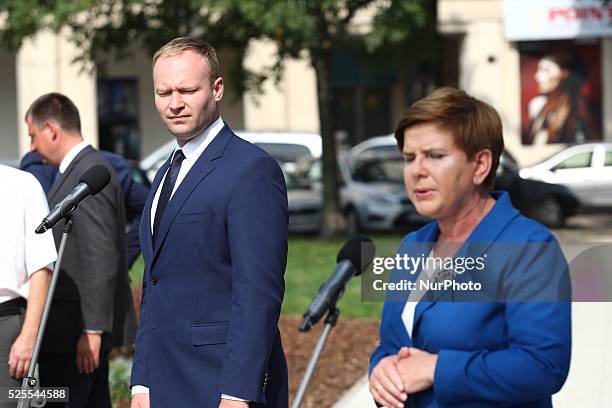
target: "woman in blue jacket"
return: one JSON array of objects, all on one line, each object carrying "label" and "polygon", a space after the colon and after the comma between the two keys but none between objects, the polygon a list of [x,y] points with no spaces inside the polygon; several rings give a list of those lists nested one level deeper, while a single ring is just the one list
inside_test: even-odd
[{"label": "woman in blue jacket", "polygon": [[389,407],[551,407],[551,396],[562,387],[569,369],[571,349],[571,304],[569,300],[569,280],[565,260],[554,237],[545,227],[522,216],[512,205],[507,193],[492,191],[499,159],[504,147],[501,120],[493,107],[458,90],[443,87],[412,105],[401,119],[395,132],[398,146],[405,158],[404,181],[408,196],[420,214],[434,218],[434,222],[407,236],[402,242],[398,253],[423,260],[420,269],[411,273],[395,269],[391,279],[409,278],[415,285],[410,292],[388,293],[382,314],[379,345],[370,358],[370,390],[377,404]]}]

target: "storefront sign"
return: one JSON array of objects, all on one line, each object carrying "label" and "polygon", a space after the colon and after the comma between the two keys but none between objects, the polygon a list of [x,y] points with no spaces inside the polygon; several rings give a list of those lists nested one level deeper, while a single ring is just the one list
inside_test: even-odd
[{"label": "storefront sign", "polygon": [[552,39],[594,38],[612,36],[612,1],[605,5],[603,0],[504,0],[504,15],[505,35],[509,41],[522,41]]}]

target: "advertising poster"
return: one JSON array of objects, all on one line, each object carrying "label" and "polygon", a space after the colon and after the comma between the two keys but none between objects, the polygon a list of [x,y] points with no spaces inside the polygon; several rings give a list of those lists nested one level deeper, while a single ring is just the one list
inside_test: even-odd
[{"label": "advertising poster", "polygon": [[521,43],[520,49],[521,105],[522,144],[579,143],[602,140],[602,102],[601,55],[599,42],[555,41]]}]

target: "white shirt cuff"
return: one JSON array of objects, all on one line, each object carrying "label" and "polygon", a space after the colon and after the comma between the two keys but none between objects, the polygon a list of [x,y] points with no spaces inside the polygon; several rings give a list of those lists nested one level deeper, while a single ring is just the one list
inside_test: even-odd
[{"label": "white shirt cuff", "polygon": [[[133,396],[137,394],[148,394],[149,392],[149,388],[141,385],[136,385],[132,387],[131,391],[131,395]],[[224,399],[231,400],[235,401],[248,402],[248,400],[246,400],[228,395],[222,393],[221,398]]]},{"label": "white shirt cuff", "polygon": [[222,394],[221,397],[223,399],[231,400],[235,401],[248,402],[250,401],[246,400],[237,397],[229,396],[231,395]]},{"label": "white shirt cuff", "polygon": [[137,394],[149,394],[149,388],[145,386],[139,385],[134,385],[131,390],[131,395],[133,396]]}]

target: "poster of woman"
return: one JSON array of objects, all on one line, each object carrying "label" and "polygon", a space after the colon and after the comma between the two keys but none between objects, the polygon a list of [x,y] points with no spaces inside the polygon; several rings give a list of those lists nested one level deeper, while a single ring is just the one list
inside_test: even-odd
[{"label": "poster of woman", "polygon": [[520,54],[522,137],[523,144],[578,143],[601,140],[601,66],[600,47],[598,42],[580,43],[565,41],[550,41],[535,43],[523,43]]}]

